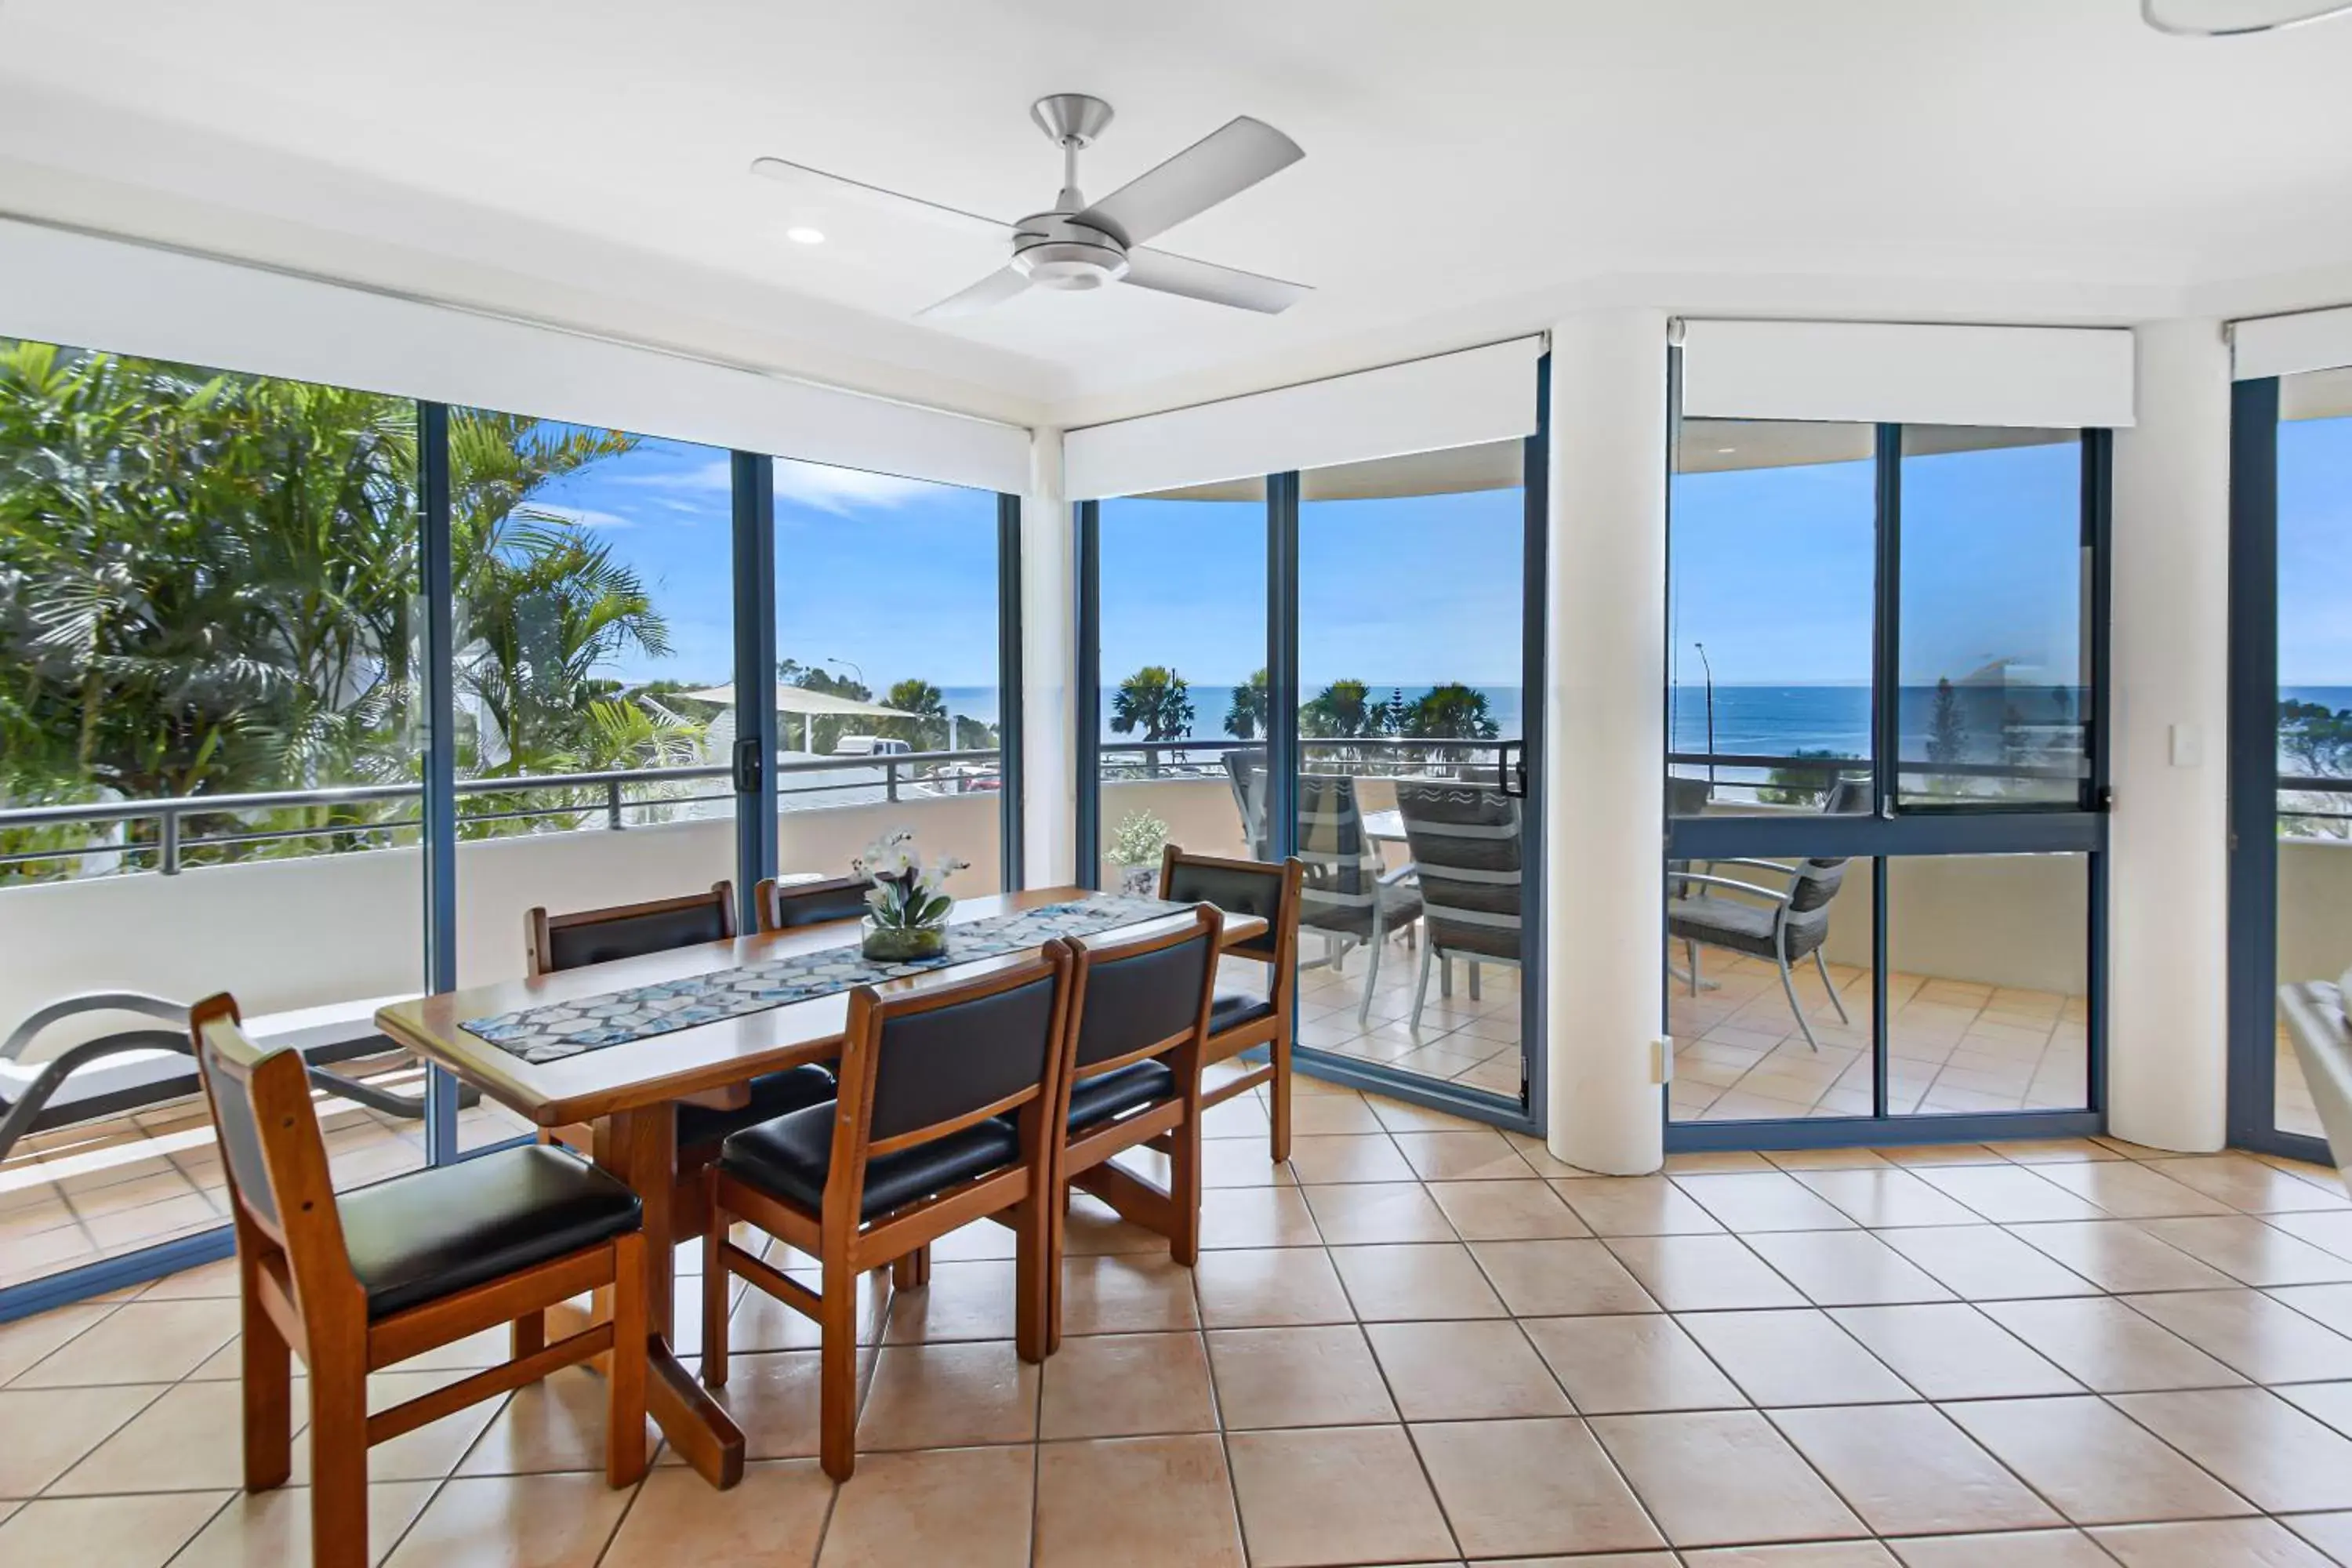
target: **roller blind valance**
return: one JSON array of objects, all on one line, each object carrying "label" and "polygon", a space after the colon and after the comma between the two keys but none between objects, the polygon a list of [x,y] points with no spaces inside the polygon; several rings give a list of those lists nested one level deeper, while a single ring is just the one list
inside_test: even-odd
[{"label": "roller blind valance", "polygon": [[1536,430],[1537,368],[1543,342],[1531,337],[1382,368],[1070,431],[1063,443],[1066,492],[1073,501],[1137,494],[1524,437]]},{"label": "roller blind valance", "polygon": [[2134,342],[2129,330],[1756,321],[1689,321],[1683,336],[1682,411],[1695,417],[2072,428],[2122,428],[2134,424]]},{"label": "roller blind valance", "polygon": [[2253,380],[2352,366],[2352,307],[2241,321],[2232,325],[2233,374],[2237,380]]},{"label": "roller blind valance", "polygon": [[0,334],[593,426],[988,489],[1018,492],[1028,486],[1030,434],[1024,428],[409,299],[142,245],[0,219]]}]

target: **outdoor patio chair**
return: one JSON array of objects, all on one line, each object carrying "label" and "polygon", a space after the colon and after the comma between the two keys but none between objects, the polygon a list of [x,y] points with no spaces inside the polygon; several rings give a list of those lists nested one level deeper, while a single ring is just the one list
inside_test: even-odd
[{"label": "outdoor patio chair", "polygon": [[2279,988],[2279,998],[2311,1098],[2320,1118],[2333,1160],[2348,1183],[2352,1181],[2352,1019],[2347,1019],[2346,1002],[2352,994],[2352,971],[2347,971],[2335,985],[2323,982],[2291,984]]},{"label": "outdoor patio chair", "polygon": [[1265,805],[1266,753],[1263,749],[1246,748],[1225,751],[1222,759],[1234,799],[1249,858],[1261,861],[1270,859],[1270,838],[1267,831]]},{"label": "outdoor patio chair", "polygon": [[1370,956],[1358,1011],[1359,1024],[1367,1023],[1387,937],[1421,919],[1423,906],[1412,863],[1384,871],[1375,841],[1367,834],[1355,778],[1341,775],[1303,774],[1297,780],[1298,857],[1306,869],[1300,894],[1300,925],[1324,934],[1333,944],[1327,961],[1338,972],[1354,945],[1363,944]]},{"label": "outdoor patio chair", "polygon": [[1451,963],[1457,956],[1467,963],[1470,997],[1479,997],[1479,964],[1491,963],[1520,967],[1524,881],[1523,835],[1519,801],[1497,789],[1463,783],[1419,784],[1400,780],[1395,786],[1397,806],[1406,832],[1423,905],[1422,954],[1411,1019],[1412,1028],[1419,1028],[1433,963],[1439,968],[1441,995],[1451,995]]},{"label": "outdoor patio chair", "polygon": [[[1793,863],[1758,858],[1736,858],[1669,864],[1668,935],[1684,942],[1686,973],[1681,975],[1695,996],[1702,988],[1697,948],[1706,944],[1775,962],[1791,1010],[1810,1047],[1817,1052],[1819,1044],[1794,990],[1791,964],[1811,956],[1842,1025],[1852,1022],[1828,971],[1822,950],[1829,931],[1830,907],[1842,884],[1846,858],[1813,858]],[[1841,777],[1825,791],[1822,810],[1825,816],[1849,816],[1865,809],[1872,784],[1867,778]],[[1789,879],[1777,888],[1693,869],[1693,866],[1746,868]],[[1762,905],[1707,896],[1717,887],[1763,900]]]},{"label": "outdoor patio chair", "polygon": [[[188,1032],[190,1005],[142,992],[125,990],[78,994],[47,1004],[21,1021],[0,1043],[0,1161],[28,1135],[128,1115],[201,1093],[201,1082]],[[374,1029],[371,1019],[378,1007],[401,997],[385,996],[255,1016],[246,1027],[250,1038],[299,1051],[314,1089],[397,1119],[420,1120],[425,1098],[396,1093],[326,1068],[331,1064],[399,1053],[402,1048]],[[165,1026],[120,1029],[68,1046],[46,1060],[24,1059],[42,1035],[70,1021],[107,1014],[128,1014]],[[478,1103],[478,1090],[462,1089],[461,1104]]]}]

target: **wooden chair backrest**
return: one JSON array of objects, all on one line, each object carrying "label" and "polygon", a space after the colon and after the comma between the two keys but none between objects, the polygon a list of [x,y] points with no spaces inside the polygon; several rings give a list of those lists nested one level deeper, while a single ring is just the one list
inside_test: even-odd
[{"label": "wooden chair backrest", "polygon": [[1209,902],[1226,913],[1253,915],[1266,920],[1269,929],[1262,936],[1232,945],[1228,952],[1273,964],[1275,972],[1270,998],[1286,1013],[1297,972],[1296,958],[1304,866],[1297,858],[1273,862],[1188,854],[1171,843],[1164,848],[1159,894],[1164,900]]},{"label": "wooden chair backrest", "polygon": [[329,1163],[301,1052],[288,1045],[263,1049],[245,1034],[234,997],[220,993],[190,1009],[190,1032],[200,1076],[222,1150],[232,1204],[238,1219],[283,1255],[289,1293],[301,1314],[331,1295],[360,1293],[344,1243]]},{"label": "wooden chair backrest", "polygon": [[860,918],[866,910],[866,896],[871,886],[863,877],[849,876],[816,881],[784,883],[772,878],[762,879],[755,886],[754,907],[759,931],[767,933],[837,921]]},{"label": "wooden chair backrest", "polygon": [[1213,1002],[1223,917],[1216,908],[1202,904],[1189,921],[1170,931],[1114,942],[1073,942],[1074,964],[1066,1081],[1070,1082],[1189,1047],[1196,1055],[1205,1037]]},{"label": "wooden chair backrest", "polygon": [[961,984],[911,989],[886,997],[870,985],[851,993],[826,1193],[825,1224],[855,1223],[860,1215],[866,1160],[936,1140],[1000,1114],[1019,1113],[1026,1158],[1041,1152],[1045,1112],[1057,1096],[1070,988],[1071,953],[1058,941],[1047,942],[1037,957]]},{"label": "wooden chair backrest", "polygon": [[731,882],[722,879],[705,893],[551,916],[543,907],[531,909],[526,916],[529,973],[534,976],[733,938],[737,933]]}]

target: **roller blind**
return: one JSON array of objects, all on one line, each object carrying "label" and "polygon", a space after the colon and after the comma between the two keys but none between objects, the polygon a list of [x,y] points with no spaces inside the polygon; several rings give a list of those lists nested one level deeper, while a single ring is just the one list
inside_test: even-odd
[{"label": "roller blind", "polygon": [[1142,493],[1523,437],[1536,429],[1537,369],[1542,340],[1527,338],[1374,370],[1071,431],[1065,437],[1065,471],[1068,498],[1075,500]]},{"label": "roller blind", "polygon": [[999,491],[1021,492],[1029,479],[1029,432],[1023,428],[470,311],[128,242],[0,220],[0,334],[670,437]]},{"label": "roller blind", "polygon": [[2352,307],[2242,321],[2233,324],[2233,374],[2237,380],[2250,380],[2352,366]]},{"label": "roller blind", "polygon": [[1749,321],[1691,321],[1685,325],[1682,409],[1685,416],[2039,427],[2123,427],[2134,424],[2134,342],[2128,330]]}]

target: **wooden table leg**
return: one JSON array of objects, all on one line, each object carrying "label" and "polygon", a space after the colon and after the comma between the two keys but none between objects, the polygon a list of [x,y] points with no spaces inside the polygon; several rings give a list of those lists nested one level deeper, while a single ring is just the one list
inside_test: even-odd
[{"label": "wooden table leg", "polygon": [[746,1447],[743,1433],[678,1360],[670,1343],[674,1308],[675,1234],[670,1208],[677,1177],[675,1110],[666,1104],[614,1115],[595,1124],[594,1160],[635,1191],[643,1202],[648,1279],[647,1409],[677,1451],[715,1488],[728,1489],[740,1480]]}]

